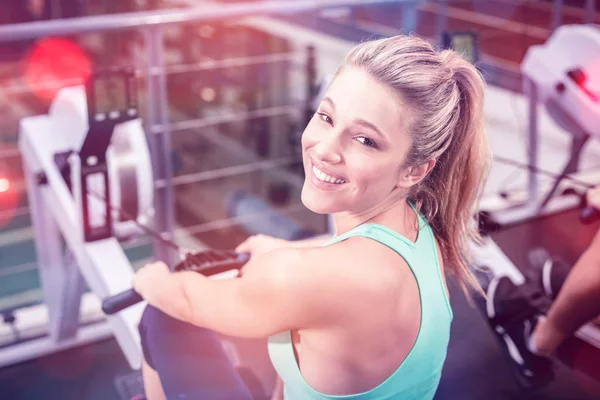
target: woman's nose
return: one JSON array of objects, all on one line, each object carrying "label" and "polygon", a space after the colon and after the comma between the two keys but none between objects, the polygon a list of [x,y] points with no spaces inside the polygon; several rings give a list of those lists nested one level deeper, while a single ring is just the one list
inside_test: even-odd
[{"label": "woman's nose", "polygon": [[328,162],[332,164],[336,164],[341,162],[342,158],[340,153],[341,147],[338,138],[332,134],[327,137],[321,140],[315,145],[315,151],[316,155],[320,160],[324,162]]}]

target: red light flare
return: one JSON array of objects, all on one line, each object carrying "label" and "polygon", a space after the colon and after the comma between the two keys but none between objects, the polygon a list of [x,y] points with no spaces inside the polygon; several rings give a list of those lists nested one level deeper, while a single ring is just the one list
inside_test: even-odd
[{"label": "red light flare", "polygon": [[91,62],[83,50],[73,41],[61,38],[46,38],[37,42],[33,47],[24,62],[24,69],[23,78],[30,89],[40,100],[51,101],[56,95],[58,91],[64,87],[83,83],[89,76],[91,72]]},{"label": "red light flare", "polygon": [[13,219],[18,208],[21,198],[21,190],[13,185],[11,178],[5,176],[2,170],[0,177],[0,228],[1,228],[9,224]]},{"label": "red light flare", "polygon": [[1,177],[0,180],[0,194],[3,193],[5,193],[9,191],[11,187],[9,179]]},{"label": "red light flare", "polygon": [[586,79],[584,83],[585,88],[590,91],[595,95],[600,97],[600,58],[595,58],[589,65],[586,69]]},{"label": "red light flare", "polygon": [[[13,219],[25,194],[25,187],[23,179],[23,174],[20,163],[11,157],[0,160],[0,228],[2,228],[10,223]],[[14,150],[14,144],[4,143],[0,143],[0,151],[5,150]]]}]

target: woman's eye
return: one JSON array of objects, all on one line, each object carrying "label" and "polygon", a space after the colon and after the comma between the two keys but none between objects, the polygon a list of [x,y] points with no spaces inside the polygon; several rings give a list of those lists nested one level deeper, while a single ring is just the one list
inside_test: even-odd
[{"label": "woman's eye", "polygon": [[363,144],[369,147],[377,148],[377,144],[374,141],[367,137],[362,136],[357,139],[358,140]]},{"label": "woman's eye", "polygon": [[317,113],[322,120],[331,125],[333,124],[333,120],[327,114],[321,113]]}]

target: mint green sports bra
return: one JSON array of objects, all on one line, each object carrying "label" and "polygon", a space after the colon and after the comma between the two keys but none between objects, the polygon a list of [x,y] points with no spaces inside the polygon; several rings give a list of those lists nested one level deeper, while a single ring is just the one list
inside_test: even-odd
[{"label": "mint green sports bra", "polygon": [[366,223],[330,240],[324,246],[330,245],[354,236],[363,236],[377,241],[394,250],[405,259],[416,279],[420,295],[421,305],[421,320],[420,329],[413,347],[401,365],[386,380],[376,387],[366,392],[340,396],[323,394],[311,388],[304,379],[295,358],[290,330],[268,337],[268,351],[272,364],[284,383],[284,400],[313,400],[336,399],[369,400],[400,399],[432,399],[437,389],[446,356],[450,333],[450,327],[453,316],[444,286],[432,230],[420,214],[418,216],[420,228],[416,242],[412,242],[398,233],[384,226],[373,223]]}]

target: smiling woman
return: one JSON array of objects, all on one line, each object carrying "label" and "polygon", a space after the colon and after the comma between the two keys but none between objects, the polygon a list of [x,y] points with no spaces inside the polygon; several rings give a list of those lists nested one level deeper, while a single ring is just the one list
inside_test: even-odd
[{"label": "smiling woman", "polygon": [[483,128],[483,81],[477,70],[454,52],[447,50],[438,53],[427,43],[415,37],[398,37],[360,44],[348,55],[303,136],[304,166],[313,182],[332,180],[326,176],[342,179],[349,184],[335,189],[345,190],[337,197],[323,197],[305,185],[302,200],[314,212],[333,214],[339,213],[359,214],[347,226],[381,214],[385,208],[412,200],[417,210],[423,213],[440,243],[443,256],[449,263],[448,268],[465,282],[475,284],[466,265],[468,254],[466,248],[468,241],[479,237],[472,218],[489,165],[489,150]]},{"label": "smiling woman", "polygon": [[262,236],[251,237],[235,249],[252,255],[240,278],[215,282],[195,273],[169,274],[165,266],[154,264],[138,270],[133,287],[150,303],[139,326],[145,355],[144,376],[149,398],[251,398],[225,357],[214,332],[245,337],[268,337],[268,349],[274,367],[282,381],[273,398],[298,399],[432,399],[437,389],[447,350],[452,315],[445,280],[445,272],[455,274],[465,286],[472,280],[467,267],[467,241],[478,238],[474,214],[489,164],[489,154],[482,122],[484,82],[476,69],[452,51],[436,51],[429,43],[416,37],[398,36],[359,44],[348,55],[302,136],[302,152],[306,179],[301,193],[303,204],[315,213],[332,215],[335,229],[333,238],[293,242]]}]

